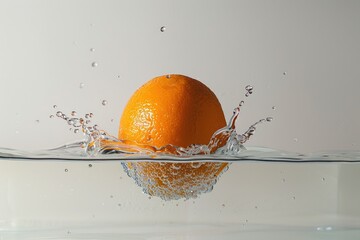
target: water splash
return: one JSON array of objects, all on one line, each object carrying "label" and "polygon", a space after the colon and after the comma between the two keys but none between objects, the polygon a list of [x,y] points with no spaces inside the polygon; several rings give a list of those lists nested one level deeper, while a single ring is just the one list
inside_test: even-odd
[{"label": "water splash", "polygon": [[[181,147],[169,144],[158,148],[150,145],[141,144],[125,139],[118,139],[105,131],[100,129],[97,125],[90,125],[93,113],[88,113],[83,117],[75,117],[77,113],[73,110],[69,116],[58,110],[56,116],[64,120],[77,132],[81,130],[85,136],[85,140],[81,144],[85,154],[92,157],[105,154],[113,154],[118,155],[122,154],[135,155],[143,154],[151,158],[159,156],[172,156],[185,157],[214,155],[231,156],[238,155],[246,150],[243,144],[247,142],[255,132],[256,128],[259,124],[272,121],[273,117],[268,117],[261,119],[250,126],[247,131],[241,134],[236,133],[236,123],[245,101],[241,101],[238,106],[234,109],[233,114],[226,126],[214,132],[208,144],[203,145],[197,144],[193,144],[186,147]],[[152,196],[157,196],[165,200],[170,200],[182,198],[195,198],[199,195],[211,191],[219,178],[229,167],[230,163],[218,162],[185,162],[180,163],[164,162],[122,162],[122,165],[127,175],[134,179],[137,184],[142,188],[144,192]],[[253,87],[249,85],[245,88],[246,92],[245,97],[248,97],[253,91]]]}]

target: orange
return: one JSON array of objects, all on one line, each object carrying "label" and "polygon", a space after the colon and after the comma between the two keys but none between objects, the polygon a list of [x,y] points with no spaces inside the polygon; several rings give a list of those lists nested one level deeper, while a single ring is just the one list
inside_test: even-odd
[{"label": "orange", "polygon": [[[214,93],[205,85],[199,81],[186,76],[173,74],[154,78],[142,86],[132,95],[125,108],[121,117],[118,137],[123,140],[127,140],[137,145],[150,145],[159,148],[169,144],[181,147],[186,147],[192,144],[207,145],[215,131],[227,125],[220,103]],[[216,181],[217,177],[227,165],[226,163],[205,163],[199,162],[185,163],[134,162],[123,165],[128,172],[147,193],[158,196],[164,199],[171,199],[195,197],[200,193],[211,190]]]}]

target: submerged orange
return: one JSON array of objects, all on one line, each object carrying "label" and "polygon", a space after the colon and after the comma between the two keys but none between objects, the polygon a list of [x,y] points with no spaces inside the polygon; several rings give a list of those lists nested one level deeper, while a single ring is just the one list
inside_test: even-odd
[{"label": "submerged orange", "polygon": [[[227,125],[221,105],[215,94],[205,85],[199,81],[183,75],[172,74],[157,77],[147,82],[134,93],[128,102],[121,117],[118,138],[142,145],[150,145],[158,148],[169,144],[181,147],[186,147],[192,144],[208,144],[214,132]],[[210,190],[217,177],[227,165],[226,163],[173,163],[138,162],[127,164],[128,172],[147,193],[159,196],[165,199],[171,199],[185,197],[193,197],[200,193]]]}]

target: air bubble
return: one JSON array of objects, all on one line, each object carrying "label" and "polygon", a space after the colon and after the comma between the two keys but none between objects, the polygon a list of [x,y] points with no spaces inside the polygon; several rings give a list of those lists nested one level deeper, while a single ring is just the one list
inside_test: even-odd
[{"label": "air bubble", "polygon": [[62,117],[62,112],[60,111],[59,110],[56,114],[57,117]]},{"label": "air bubble", "polygon": [[323,181],[327,180],[323,177],[322,180]]},{"label": "air bubble", "polygon": [[296,200],[296,197],[294,196],[291,198],[294,200]]},{"label": "air bubble", "polygon": [[163,25],[160,29],[161,32],[165,32],[166,31],[166,27],[164,26]]},{"label": "air bubble", "polygon": [[40,123],[40,120],[36,119],[38,120],[35,120],[36,123]]},{"label": "air bubble", "polygon": [[63,170],[66,172],[68,172],[68,169]]},{"label": "air bubble", "polygon": [[103,106],[107,105],[108,101],[107,103],[107,100],[103,100],[102,103]]},{"label": "air bubble", "polygon": [[267,117],[266,120],[267,122],[271,122],[273,119],[273,117]]},{"label": "air bubble", "polygon": [[74,132],[74,133],[78,133],[79,131],[79,129],[75,129]]},{"label": "air bubble", "polygon": [[72,116],[76,116],[77,112],[76,111],[72,111],[71,114]]},{"label": "air bubble", "polygon": [[94,165],[91,164],[89,164],[88,167],[90,168]]},{"label": "air bubble", "polygon": [[54,110],[56,107],[57,109],[57,105],[53,105]]},{"label": "air bubble", "polygon": [[90,51],[93,52],[95,51],[95,48],[90,48]]},{"label": "air bubble", "polygon": [[49,118],[54,118],[54,115],[50,115]]},{"label": "air bubble", "polygon": [[85,87],[85,83],[80,83],[79,87],[81,88],[81,89]]},{"label": "air bubble", "polygon": [[287,76],[287,72],[283,72],[284,77],[286,74]]},{"label": "air bubble", "polygon": [[298,142],[298,138],[293,138],[294,143],[295,142]]},{"label": "air bubble", "polygon": [[274,106],[272,106],[272,110],[275,110],[277,108]]},{"label": "air bubble", "polygon": [[91,65],[93,67],[97,67],[98,65],[98,63],[96,62],[92,62]]}]

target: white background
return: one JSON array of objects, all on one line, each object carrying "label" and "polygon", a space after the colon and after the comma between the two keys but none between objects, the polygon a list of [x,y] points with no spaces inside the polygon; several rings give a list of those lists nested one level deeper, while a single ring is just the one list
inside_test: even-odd
[{"label": "white background", "polygon": [[[1,111],[0,128],[0,146],[21,149],[40,149],[53,147],[81,139],[81,135],[70,132],[67,124],[58,118],[50,120],[49,116],[59,110],[69,113],[74,109],[81,115],[90,112],[95,114],[94,122],[113,135],[117,135],[118,121],[128,99],[134,91],[144,83],[155,76],[172,73],[179,73],[201,80],[217,94],[227,118],[231,116],[232,110],[242,99],[246,101],[238,124],[239,132],[246,130],[248,126],[263,117],[272,116],[275,121],[260,126],[248,146],[261,146],[300,152],[331,150],[359,149],[360,119],[359,107],[360,71],[360,1],[354,1],[213,1],[164,1],[47,1],[43,0],[21,1],[0,0],[0,79],[1,83],[0,106]],[[254,93],[246,100],[244,87],[249,84],[254,87]],[[105,99],[109,102],[105,107],[100,103]],[[98,67],[91,67],[92,62],[98,62]],[[164,32],[159,31],[162,26],[167,27]],[[59,108],[53,109],[55,103]]]}]

